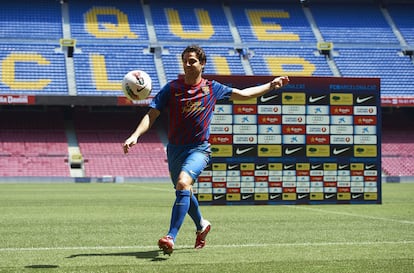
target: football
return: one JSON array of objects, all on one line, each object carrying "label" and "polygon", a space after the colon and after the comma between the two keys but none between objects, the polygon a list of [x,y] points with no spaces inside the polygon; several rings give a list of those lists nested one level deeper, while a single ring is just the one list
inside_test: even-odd
[{"label": "football", "polygon": [[122,89],[126,97],[131,100],[141,100],[145,99],[150,95],[152,88],[152,80],[150,76],[144,71],[140,70],[135,70],[127,72],[124,77],[122,83]]}]

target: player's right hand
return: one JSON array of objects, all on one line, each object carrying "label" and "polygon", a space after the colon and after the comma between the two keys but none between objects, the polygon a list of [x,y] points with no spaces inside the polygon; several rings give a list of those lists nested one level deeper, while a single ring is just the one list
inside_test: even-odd
[{"label": "player's right hand", "polygon": [[137,138],[133,136],[130,137],[126,140],[125,141],[123,144],[123,148],[124,154],[127,154],[129,150],[129,148],[130,148],[136,144],[137,142]]}]

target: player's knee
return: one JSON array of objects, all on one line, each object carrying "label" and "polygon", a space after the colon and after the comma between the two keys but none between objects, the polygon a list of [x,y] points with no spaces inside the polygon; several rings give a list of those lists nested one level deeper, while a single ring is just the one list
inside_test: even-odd
[{"label": "player's knee", "polygon": [[178,179],[176,186],[176,190],[190,190],[193,180],[191,176],[190,176],[185,172],[181,172]]}]

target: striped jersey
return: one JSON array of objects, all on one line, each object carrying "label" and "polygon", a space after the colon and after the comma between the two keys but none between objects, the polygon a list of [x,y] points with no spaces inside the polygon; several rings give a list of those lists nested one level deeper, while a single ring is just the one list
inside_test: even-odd
[{"label": "striped jersey", "polygon": [[212,118],[215,105],[218,100],[225,99],[229,99],[233,89],[216,81],[210,81],[206,79],[202,79],[197,85],[189,85],[185,84],[184,79],[176,79],[166,84],[157,94],[151,102],[149,106],[160,111],[168,108],[169,122],[168,139],[171,144],[181,145],[202,143],[208,140],[210,135],[210,125]]}]

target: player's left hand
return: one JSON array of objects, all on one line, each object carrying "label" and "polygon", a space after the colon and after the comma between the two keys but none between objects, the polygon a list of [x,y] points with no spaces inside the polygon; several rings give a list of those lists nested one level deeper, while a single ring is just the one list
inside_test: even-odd
[{"label": "player's left hand", "polygon": [[270,82],[270,85],[272,90],[280,88],[288,84],[289,83],[289,79],[288,76],[279,76],[281,77],[277,77]]},{"label": "player's left hand", "polygon": [[138,137],[132,136],[130,137],[124,142],[122,146],[123,146],[123,148],[124,154],[127,154],[130,148],[136,144],[137,142],[137,138]]}]

